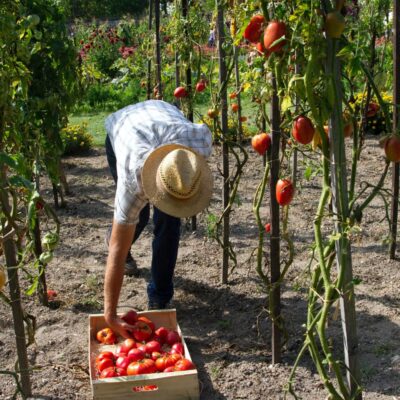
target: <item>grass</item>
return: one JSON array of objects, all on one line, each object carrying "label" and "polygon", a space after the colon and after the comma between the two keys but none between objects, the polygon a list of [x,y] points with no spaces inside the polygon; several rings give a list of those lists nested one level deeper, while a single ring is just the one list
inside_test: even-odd
[{"label": "grass", "polygon": [[69,118],[69,124],[80,124],[86,122],[88,126],[88,132],[93,136],[94,140],[94,146],[104,146],[105,139],[106,135],[105,127],[104,126],[104,122],[106,118],[111,112],[107,112],[101,111],[103,112],[95,112],[88,114],[83,114],[71,115]]}]

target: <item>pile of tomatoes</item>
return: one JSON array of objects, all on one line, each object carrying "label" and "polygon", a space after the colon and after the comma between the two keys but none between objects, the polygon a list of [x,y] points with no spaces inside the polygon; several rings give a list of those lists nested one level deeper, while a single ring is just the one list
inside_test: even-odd
[{"label": "pile of tomatoes", "polygon": [[110,345],[117,344],[116,350],[112,351],[108,350],[102,351],[96,356],[95,365],[100,379],[124,376],[140,375],[161,372],[185,371],[186,370],[195,369],[195,365],[189,359],[185,358],[185,353],[182,339],[177,331],[161,326],[156,329],[155,324],[148,318],[144,316],[138,316],[136,312],[132,310],[122,316],[123,320],[136,327],[132,332],[132,338],[126,339],[119,344],[117,335],[109,328],[105,328],[98,331],[95,338],[101,343],[105,345]]}]

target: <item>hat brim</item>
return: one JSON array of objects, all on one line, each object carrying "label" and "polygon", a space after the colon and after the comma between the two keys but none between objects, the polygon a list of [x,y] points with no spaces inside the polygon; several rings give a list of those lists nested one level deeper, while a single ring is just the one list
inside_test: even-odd
[{"label": "hat brim", "polygon": [[[213,188],[213,175],[204,157],[188,147],[178,144],[168,144],[157,148],[149,154],[144,163],[141,174],[143,189],[150,202],[156,207],[167,214],[179,218],[184,218],[193,216],[205,209],[208,205],[212,196]],[[173,196],[163,189],[162,183],[158,182],[157,173],[158,168],[164,157],[169,153],[176,149],[185,149],[190,151],[197,156],[201,171],[201,176],[198,190],[193,196],[188,199],[179,199]]]}]

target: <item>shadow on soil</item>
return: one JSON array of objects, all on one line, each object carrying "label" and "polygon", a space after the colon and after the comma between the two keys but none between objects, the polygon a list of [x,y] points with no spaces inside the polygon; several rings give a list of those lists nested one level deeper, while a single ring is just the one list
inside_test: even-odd
[{"label": "shadow on soil", "polygon": [[[271,362],[270,341],[270,323],[266,313],[259,315],[264,306],[262,299],[235,295],[227,286],[214,287],[177,276],[175,282],[176,286],[185,291],[187,297],[193,297],[193,301],[186,304],[181,310],[179,302],[176,306],[181,326],[188,337],[188,341],[195,362],[199,368],[199,377],[203,387],[201,399],[225,399],[213,386],[211,376],[213,370],[207,370],[205,366],[221,360],[225,367],[232,363],[240,364],[241,360],[252,361],[255,365]],[[357,315],[358,322],[362,386],[367,390],[389,395],[398,395],[400,378],[391,368],[391,360],[400,344],[399,327],[380,315],[372,315],[360,311]],[[282,302],[282,310],[289,336],[282,358],[283,363],[292,366],[303,343],[304,331],[302,327],[307,309],[307,304],[300,295],[296,294],[289,298],[284,298]],[[342,359],[342,337],[340,320],[330,322],[329,332],[334,347],[337,351],[336,357]],[[307,354],[299,365],[316,373],[310,358]],[[397,299],[369,298],[370,301],[380,301],[393,306]],[[232,285],[241,283],[233,281]],[[257,335],[257,329],[262,335]],[[382,381],[387,383],[382,387]]]}]

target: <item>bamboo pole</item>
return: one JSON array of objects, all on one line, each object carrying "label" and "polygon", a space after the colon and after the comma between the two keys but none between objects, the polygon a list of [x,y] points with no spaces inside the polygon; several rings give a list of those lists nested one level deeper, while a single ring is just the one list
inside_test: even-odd
[{"label": "bamboo pole", "polygon": [[280,285],[279,283],[280,277],[280,209],[276,197],[276,185],[279,178],[280,160],[279,162],[280,139],[280,108],[275,75],[272,75],[272,82],[273,92],[271,106],[271,111],[272,139],[270,157],[271,174],[270,181],[270,212],[271,224],[270,247],[271,288],[270,295],[270,304],[269,308],[271,313],[272,325],[272,363],[275,364],[281,362],[281,331],[280,322],[281,318]]},{"label": "bamboo pole", "polygon": [[[192,83],[192,73],[190,61],[190,55],[188,55],[187,66],[185,73],[186,77],[185,79],[186,83],[186,87],[189,95],[189,98],[192,99],[192,90],[193,92]],[[182,0],[182,17],[186,22],[184,31],[186,40],[190,40],[187,22],[188,24],[189,8],[188,0]],[[193,110],[193,105],[192,100],[190,100],[188,106],[189,107],[188,112],[187,118],[192,122],[194,121]],[[194,232],[197,228],[197,220],[196,216],[191,216],[191,228]]]},{"label": "bamboo pole", "polygon": [[[147,62],[147,100],[151,99],[152,95],[152,89],[151,68],[152,62],[151,57],[150,57]],[[153,4],[153,0],[149,0],[149,10],[148,29],[150,33],[152,30],[152,24]]]},{"label": "bamboo pole", "polygon": [[[224,8],[225,1],[221,0],[216,0],[217,14],[217,34],[218,44],[217,42],[219,61],[219,79],[221,90],[220,96],[221,108],[221,121],[222,135],[225,136],[228,131],[228,118],[227,95],[227,91],[225,83],[227,79],[227,68],[225,60],[225,49],[224,51],[225,37]],[[229,230],[230,228],[229,213],[225,213],[223,220],[223,260],[221,282],[225,284],[228,280],[229,254]],[[229,204],[230,183],[229,182],[229,150],[225,139],[222,144],[222,150],[223,166],[222,170],[224,183],[223,186],[223,205],[224,211]]]},{"label": "bamboo pole", "polygon": [[[400,0],[394,0],[394,9],[393,13],[394,23],[394,42],[393,46],[394,68],[394,88],[393,101],[395,105],[393,113],[393,133],[397,135],[399,126],[399,111],[398,109],[400,101],[400,44]],[[390,255],[390,259],[395,259],[396,249],[398,217],[399,187],[399,163],[392,163],[392,188],[393,194],[391,208],[391,236]]]},{"label": "bamboo pole", "polygon": [[160,0],[154,0],[155,14],[155,26],[156,48],[156,71],[157,83],[158,95],[161,100],[163,97],[162,79],[161,62],[161,55],[160,32]]}]

